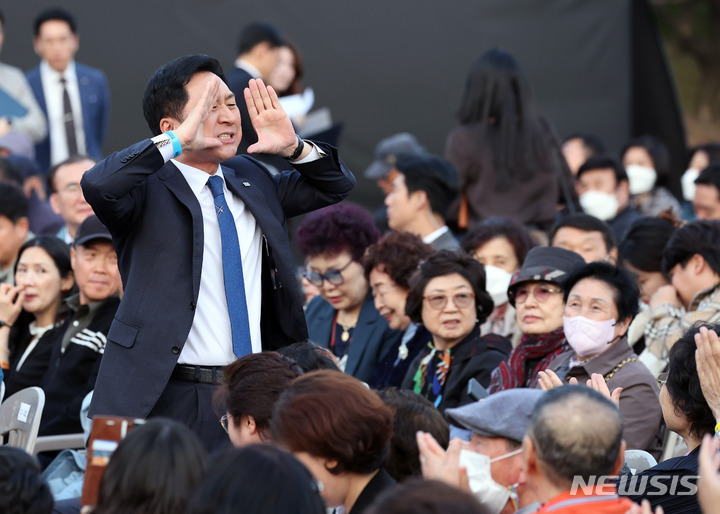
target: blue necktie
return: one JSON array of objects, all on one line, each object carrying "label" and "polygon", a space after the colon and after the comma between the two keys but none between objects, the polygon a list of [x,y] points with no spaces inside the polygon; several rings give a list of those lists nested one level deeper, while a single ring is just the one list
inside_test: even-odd
[{"label": "blue necktie", "polygon": [[225,291],[231,325],[234,354],[239,358],[252,352],[241,256],[237,231],[234,218],[226,202],[223,191],[223,179],[218,176],[211,176],[207,183],[213,196],[221,234],[223,270]]}]

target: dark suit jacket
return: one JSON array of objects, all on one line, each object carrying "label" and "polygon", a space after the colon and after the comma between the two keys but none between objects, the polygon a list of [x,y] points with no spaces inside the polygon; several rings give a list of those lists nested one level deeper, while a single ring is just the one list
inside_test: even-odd
[{"label": "dark suit jacket", "polygon": [[[348,348],[348,357],[345,372],[367,383],[371,382],[376,369],[380,364],[382,359],[392,347],[396,347],[402,336],[402,332],[390,329],[386,320],[382,317],[374,306],[372,297],[369,292],[363,304],[355,329],[352,336],[352,341]],[[310,340],[327,348],[329,347],[333,322],[336,311],[331,305],[318,295],[311,301],[306,310],[306,316]]]},{"label": "dark suit jacket", "polygon": [[[85,197],[113,236],[125,293],[110,331],[91,407],[91,415],[102,414],[137,417],[147,417],[165,388],[192,325],[200,285],[203,250],[203,223],[200,205],[181,173],[172,162],[165,163],[152,141],[148,139],[108,157],[83,175],[82,185]],[[272,350],[307,338],[307,333],[294,260],[289,247],[286,218],[338,202],[352,190],[356,179],[340,161],[334,148],[318,144],[328,155],[324,158],[297,167],[300,171],[289,171],[274,176],[249,157],[237,157],[223,164],[223,172],[229,190],[244,202],[263,232],[261,329],[263,348]]]},{"label": "dark suit jacket", "polygon": [[[83,122],[87,151],[87,155],[95,159],[102,159],[102,145],[106,136],[109,119],[110,107],[110,92],[104,72],[76,62],[75,66],[80,93]],[[39,66],[34,68],[25,74],[40,107],[44,113],[47,121],[47,106],[43,91]],[[44,173],[50,168],[50,130],[48,130],[48,136],[35,145],[36,159]]]}]

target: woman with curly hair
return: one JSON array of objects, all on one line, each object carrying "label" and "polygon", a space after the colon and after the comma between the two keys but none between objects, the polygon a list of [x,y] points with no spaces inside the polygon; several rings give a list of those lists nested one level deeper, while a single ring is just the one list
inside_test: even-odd
[{"label": "woman with curly hair", "polygon": [[310,340],[330,349],[339,361],[341,369],[365,382],[370,382],[381,359],[400,339],[401,333],[390,328],[375,307],[361,261],[367,247],[377,241],[381,237],[371,214],[359,206],[351,203],[342,203],[313,212],[305,218],[295,234],[295,240],[306,261],[305,279],[320,289],[320,296],[313,299],[306,308],[306,316]]}]

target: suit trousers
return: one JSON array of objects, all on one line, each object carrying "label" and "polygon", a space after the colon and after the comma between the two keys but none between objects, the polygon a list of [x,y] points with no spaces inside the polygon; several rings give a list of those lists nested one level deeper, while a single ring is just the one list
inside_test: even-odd
[{"label": "suit trousers", "polygon": [[225,413],[215,414],[213,407],[213,395],[219,386],[215,385],[182,381],[171,378],[167,385],[148,417],[166,417],[180,422],[186,425],[198,436],[209,453],[230,448],[231,443],[227,434],[221,426],[219,419]]}]

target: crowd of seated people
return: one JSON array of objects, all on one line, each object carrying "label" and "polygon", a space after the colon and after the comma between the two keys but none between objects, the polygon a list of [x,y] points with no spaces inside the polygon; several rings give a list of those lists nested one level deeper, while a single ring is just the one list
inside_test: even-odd
[{"label": "crowd of seated people", "polygon": [[[233,353],[225,366],[183,366],[196,372],[185,379],[210,393],[186,399],[211,416],[182,422],[154,416],[132,429],[109,458],[94,505],[82,506],[80,497],[55,503],[55,512],[138,513],[186,512],[191,514],[243,512],[334,513],[685,512],[713,511],[720,501],[719,445],[720,407],[720,146],[714,142],[693,147],[682,179],[671,169],[667,146],[654,135],[637,134],[613,154],[595,134],[575,133],[561,145],[549,120],[539,115],[519,63],[509,52],[497,48],[482,54],[470,69],[455,128],[447,135],[444,157],[430,154],[409,133],[381,140],[369,178],[377,179],[385,194],[386,215],[380,221],[359,204],[325,199],[289,233],[303,257],[303,270],[295,285],[276,265],[292,252],[268,244],[266,218],[252,226],[263,245],[257,256],[240,247],[262,275],[252,292],[284,291],[294,301],[300,298],[301,279],[308,289],[307,305],[291,305],[298,334],[287,334],[284,315],[262,306],[262,335],[284,333],[286,340],[252,341],[252,353]],[[81,404],[93,390],[109,341],[124,352],[144,343],[142,330],[119,319],[123,287],[120,272],[136,266],[123,241],[97,217],[83,195],[82,178],[96,163],[105,127],[84,127],[85,138],[60,144],[51,111],[48,126],[35,118],[0,122],[0,129],[20,136],[5,141],[9,158],[0,158],[0,401],[32,385],[45,390],[39,436],[81,432]],[[244,33],[230,83],[244,88],[252,78],[271,77],[288,94],[299,94],[303,73],[298,50],[267,24],[251,24]],[[4,445],[0,450],[0,511],[11,513],[51,513],[53,488],[40,473],[55,455],[32,456]],[[58,8],[39,16],[35,30],[42,68],[27,76],[34,95],[54,65],[42,42],[55,29],[77,43],[75,20]],[[336,151],[299,139],[297,155],[284,156],[301,168]],[[264,139],[262,130],[256,135],[243,95],[236,93],[249,128],[244,147]],[[636,471],[626,459],[626,451],[647,452],[650,465]],[[167,163],[180,155],[173,142],[152,141]],[[222,245],[218,283],[226,277],[224,228],[220,226]],[[138,203],[150,187],[131,190],[121,201]],[[282,172],[274,180],[280,196],[292,196]],[[21,154],[35,141],[42,167]],[[220,435],[220,447],[203,439],[204,424]],[[274,212],[286,232],[285,218],[303,211],[299,206],[292,213]],[[219,295],[213,301],[230,312],[230,296]],[[217,319],[203,309],[203,326],[210,330]],[[168,342],[176,360],[185,341]],[[181,123],[199,116],[191,105]],[[70,58],[72,71],[89,72]],[[593,481],[598,476],[614,477],[608,484]],[[127,225],[155,222],[133,217]],[[45,106],[28,103],[28,115]],[[205,290],[199,278],[187,287]],[[212,221],[227,207],[219,203]],[[297,160],[307,145],[311,153]]]}]

